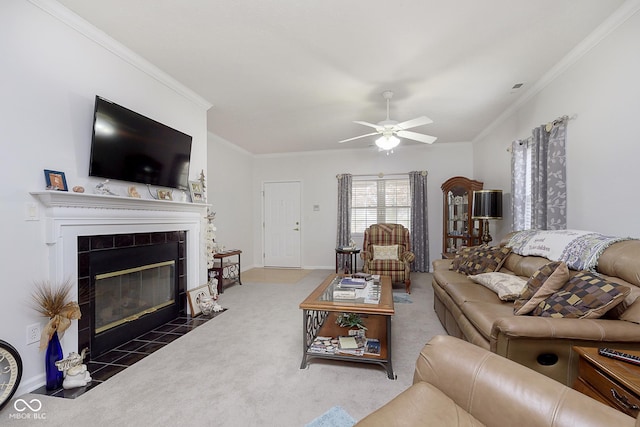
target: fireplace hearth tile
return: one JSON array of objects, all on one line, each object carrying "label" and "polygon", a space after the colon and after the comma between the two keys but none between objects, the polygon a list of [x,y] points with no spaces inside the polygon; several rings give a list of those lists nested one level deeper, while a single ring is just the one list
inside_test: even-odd
[{"label": "fireplace hearth tile", "polygon": [[95,358],[87,363],[87,367],[92,377],[92,382],[86,386],[69,390],[59,389],[50,391],[46,389],[44,385],[31,393],[73,399],[89,391],[118,373],[133,365],[155,351],[162,348],[190,331],[223,313],[225,310],[214,314],[210,317],[202,316],[195,318],[189,316],[176,318],[159,327],[136,338],[124,344],[117,348]]}]

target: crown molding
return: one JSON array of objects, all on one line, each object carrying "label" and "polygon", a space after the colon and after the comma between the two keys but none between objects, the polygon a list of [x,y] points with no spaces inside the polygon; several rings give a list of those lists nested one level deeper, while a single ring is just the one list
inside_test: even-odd
[{"label": "crown molding", "polygon": [[145,59],[111,37],[56,1],[52,0],[28,0],[33,4],[84,36],[91,40],[141,71],[165,85],[203,109],[207,110],[213,107],[211,103]]},{"label": "crown molding", "polygon": [[612,32],[634,15],[640,10],[640,0],[627,0],[614,12],[554,66],[541,77],[536,83],[511,105],[495,120],[475,137],[472,142],[478,141],[489,135],[496,127],[502,123],[531,99],[578,61],[581,58],[595,47]]}]

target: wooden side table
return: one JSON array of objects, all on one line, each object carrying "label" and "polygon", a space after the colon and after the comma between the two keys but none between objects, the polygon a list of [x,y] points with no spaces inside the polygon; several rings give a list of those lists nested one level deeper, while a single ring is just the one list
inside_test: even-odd
[{"label": "wooden side table", "polygon": [[[227,250],[222,252],[218,252],[213,255],[214,263],[213,267],[209,269],[209,277],[218,279],[217,289],[219,294],[223,293],[225,287],[235,283],[242,285],[241,280],[240,255],[243,251],[234,249],[232,250]],[[227,259],[231,257],[237,257],[236,260]]]},{"label": "wooden side table", "polygon": [[349,265],[350,273],[356,272],[357,268],[357,254],[360,254],[360,249],[354,248],[355,249],[350,249],[336,248],[335,251],[336,252],[335,257],[335,272],[338,273],[339,267],[339,255],[349,255]]},{"label": "wooden side table", "polygon": [[[598,348],[578,347],[572,348],[579,355],[578,370],[578,377],[573,385],[574,389],[635,418],[640,414],[640,367],[629,363],[598,355]],[[613,348],[623,352],[640,356],[640,351],[636,351]]]}]

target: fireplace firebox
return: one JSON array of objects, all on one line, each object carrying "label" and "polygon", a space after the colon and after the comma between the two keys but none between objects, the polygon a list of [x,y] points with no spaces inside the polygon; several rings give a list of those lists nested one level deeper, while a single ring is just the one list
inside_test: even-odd
[{"label": "fireplace firebox", "polygon": [[83,316],[79,324],[79,348],[89,347],[91,357],[96,357],[183,314],[185,290],[184,253],[186,232],[161,232],[123,235],[95,236],[78,236],[79,299]]}]

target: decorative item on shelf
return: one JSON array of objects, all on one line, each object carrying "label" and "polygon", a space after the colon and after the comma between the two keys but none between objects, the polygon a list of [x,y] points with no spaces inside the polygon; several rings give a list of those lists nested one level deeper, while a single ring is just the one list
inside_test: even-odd
[{"label": "decorative item on shelf", "polygon": [[206,202],[206,184],[205,179],[204,170],[201,170],[201,172],[199,178],[201,189],[202,194],[203,202]]},{"label": "decorative item on shelf", "polygon": [[85,188],[82,186],[74,186],[72,189],[73,192],[78,193],[83,193],[85,192]]},{"label": "decorative item on shelf", "polygon": [[205,199],[201,181],[197,180],[189,180],[189,186],[192,203],[205,203]]},{"label": "decorative item on shelf", "polygon": [[367,329],[361,316],[357,313],[342,313],[337,316],[336,320],[336,324],[342,327],[352,328],[356,328],[365,332]]},{"label": "decorative item on shelf", "polygon": [[128,193],[129,197],[136,198],[141,198],[141,196],[134,185],[128,187]]},{"label": "decorative item on shelf", "polygon": [[213,257],[217,250],[217,243],[215,242],[217,229],[214,224],[215,217],[216,213],[211,211],[207,208],[207,215],[205,218],[207,222],[205,229],[205,240],[207,263],[207,268],[209,269],[213,268],[214,264],[214,257]]},{"label": "decorative item on shelf", "polygon": [[69,280],[62,284],[55,286],[48,282],[41,282],[36,284],[36,288],[32,296],[35,304],[35,310],[50,319],[43,330],[40,341],[40,351],[46,348],[45,361],[46,385],[47,390],[59,389],[62,385],[64,376],[62,371],[58,370],[56,363],[63,358],[63,354],[60,340],[73,321],[82,318],[78,303],[70,300],[69,296],[73,285]]},{"label": "decorative item on shelf", "polygon": [[68,191],[67,183],[64,172],[49,170],[45,169],[44,172],[46,184],[46,190],[63,191]]},{"label": "decorative item on shelf", "polygon": [[62,385],[64,389],[68,389],[80,387],[87,385],[92,379],[86,365],[82,363],[85,357],[88,348],[84,348],[81,353],[71,352],[67,358],[60,360],[55,363],[59,371],[63,372],[64,376],[64,380]]},{"label": "decorative item on shelf", "polygon": [[172,191],[170,190],[159,190],[161,189],[157,190],[157,199],[171,201],[173,200]]},{"label": "decorative item on shelf", "polygon": [[488,244],[493,239],[489,233],[489,220],[495,220],[502,219],[502,190],[477,190],[473,192],[473,213],[472,218],[484,220],[483,234],[481,239],[484,244]]},{"label": "decorative item on shelf", "polygon": [[106,195],[117,195],[116,193],[112,192],[108,186],[109,181],[108,179],[106,180],[101,182],[96,185],[94,190],[95,194]]}]

